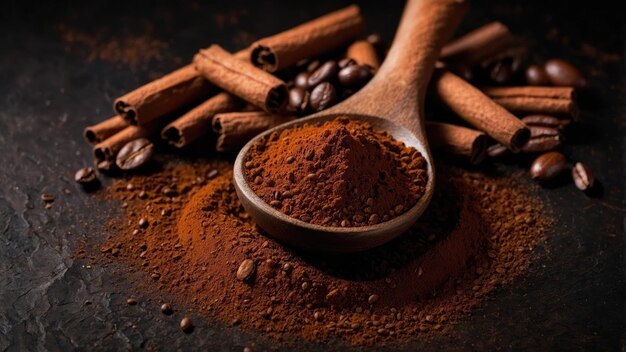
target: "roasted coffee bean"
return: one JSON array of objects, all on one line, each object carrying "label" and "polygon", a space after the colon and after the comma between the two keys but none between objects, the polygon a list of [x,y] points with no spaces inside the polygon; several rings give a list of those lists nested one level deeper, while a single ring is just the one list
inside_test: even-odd
[{"label": "roasted coffee bean", "polygon": [[109,173],[113,172],[117,170],[116,164],[113,161],[109,160],[104,160],[97,163],[96,168],[100,171],[105,173]]},{"label": "roasted coffee bean", "polygon": [[308,81],[310,74],[309,72],[301,72],[296,75],[296,76],[294,80],[294,87],[303,88],[301,89],[308,90],[309,88]]},{"label": "roasted coffee bean", "polygon": [[193,324],[192,320],[188,317],[184,317],[181,321],[180,323],[180,327],[182,331],[188,333],[193,331]]},{"label": "roasted coffee bean", "polygon": [[538,126],[549,127],[557,129],[562,129],[570,123],[570,120],[562,120],[556,117],[548,115],[534,114],[536,115],[529,115],[522,118],[522,122],[523,122],[529,126]]},{"label": "roasted coffee bean", "polygon": [[374,294],[370,296],[369,295],[368,302],[369,304],[373,304],[377,302],[379,299],[380,297],[378,296],[380,295]]},{"label": "roasted coffee bean", "polygon": [[595,179],[593,174],[590,168],[586,165],[582,163],[577,162],[572,169],[572,177],[575,184],[577,188],[583,191],[586,191],[593,188]]},{"label": "roasted coffee bean", "polygon": [[127,304],[130,305],[136,305],[137,303],[136,299],[132,298],[128,298],[127,300]]},{"label": "roasted coffee bean", "polygon": [[289,102],[288,107],[290,111],[292,111],[298,115],[303,115],[307,112],[309,105],[310,97],[310,93],[304,89],[299,87],[293,87],[289,92]]},{"label": "roasted coffee bean", "polygon": [[511,154],[510,150],[505,146],[501,144],[498,143],[488,147],[487,151],[487,155],[492,158],[497,158],[507,156]]},{"label": "roasted coffee bean", "polygon": [[545,86],[550,84],[550,80],[545,70],[542,66],[536,65],[531,65],[526,68],[525,74],[525,78],[528,85],[541,86]]},{"label": "roasted coffee bean", "polygon": [[319,68],[321,64],[322,63],[318,60],[312,60],[307,66],[307,70],[309,73],[313,72]]},{"label": "roasted coffee bean", "polygon": [[164,303],[160,308],[161,312],[166,315],[169,315],[173,313],[173,310],[170,304],[166,303]]},{"label": "roasted coffee bean", "polygon": [[54,195],[48,194],[42,194],[41,196],[41,200],[46,203],[50,203],[54,202],[55,198]]},{"label": "roasted coffee bean", "polygon": [[307,82],[309,87],[315,87],[323,82],[329,82],[333,81],[336,77],[339,68],[336,61],[332,60],[329,60],[322,65],[310,75]]},{"label": "roasted coffee bean", "polygon": [[119,168],[123,170],[130,170],[138,168],[146,164],[152,157],[154,150],[154,146],[148,139],[140,138],[127,143],[120,151],[117,156],[116,163]]},{"label": "roasted coffee bean", "polygon": [[531,134],[530,138],[551,137],[561,138],[561,134],[559,130],[555,128],[545,126],[529,125],[529,129]]},{"label": "roasted coffee bean", "polygon": [[545,152],[553,150],[561,146],[562,142],[562,137],[559,130],[551,127],[530,125],[529,127],[531,134],[531,136],[527,143],[521,148],[521,152],[530,153]]},{"label": "roasted coffee bean", "polygon": [[532,179],[540,181],[549,181],[553,180],[569,167],[566,157],[561,152],[549,152],[540,156],[534,160],[530,168],[530,174]]},{"label": "roasted coffee bean", "polygon": [[334,86],[327,82],[323,82],[315,87],[311,93],[310,98],[310,104],[314,111],[320,111],[325,109],[335,104],[337,100],[337,92]]},{"label": "roasted coffee bean", "polygon": [[351,66],[357,64],[356,61],[351,58],[342,58],[338,63],[339,68],[342,69],[346,67]]},{"label": "roasted coffee bean", "polygon": [[568,62],[560,59],[551,59],[544,64],[544,68],[548,76],[551,83],[556,86],[571,86],[579,88],[584,88],[587,84],[586,80],[583,75],[578,69]]},{"label": "roasted coffee bean", "polygon": [[149,221],[144,218],[141,218],[138,222],[139,227],[145,229],[149,226]]},{"label": "roasted coffee bean", "polygon": [[508,56],[498,60],[491,64],[488,71],[489,72],[489,76],[493,82],[501,84],[509,82],[513,77],[519,70],[521,65],[521,57],[517,55]]},{"label": "roasted coffee bean", "polygon": [[345,68],[338,72],[338,79],[342,86],[346,87],[355,88],[362,86],[370,80],[372,76],[372,73],[368,66],[362,65],[353,65]]},{"label": "roasted coffee bean", "polygon": [[86,167],[86,168],[79,169],[75,174],[74,178],[76,182],[82,185],[87,185],[92,183],[96,181],[97,177],[96,173],[94,169],[90,167]]},{"label": "roasted coffee bean", "polygon": [[253,260],[249,259],[245,259],[240,265],[237,271],[236,276],[238,280],[242,281],[246,281],[251,279],[255,271],[255,263]]}]

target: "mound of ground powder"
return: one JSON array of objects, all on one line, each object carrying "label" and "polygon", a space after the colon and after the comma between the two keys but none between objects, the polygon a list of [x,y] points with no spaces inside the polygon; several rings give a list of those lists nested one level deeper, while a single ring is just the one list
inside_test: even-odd
[{"label": "mound of ground powder", "polygon": [[361,226],[375,224],[386,221],[410,209],[424,193],[427,180],[426,161],[417,150],[393,139],[388,133],[374,129],[370,124],[341,117],[334,120],[318,124],[308,124],[274,133],[255,143],[246,156],[244,173],[253,191],[273,207],[290,216],[306,222],[329,226]]},{"label": "mound of ground powder", "polygon": [[161,171],[116,182],[110,194],[125,207],[124,219],[113,219],[109,225],[111,234],[100,250],[99,262],[119,261],[144,274],[145,280],[137,283],[139,290],[165,294],[178,309],[191,309],[201,314],[278,339],[302,338],[318,341],[338,337],[354,345],[405,341],[448,331],[460,318],[465,316],[496,288],[506,285],[525,273],[531,261],[533,249],[541,239],[550,221],[544,217],[541,202],[528,191],[528,185],[518,185],[512,178],[494,178],[438,164],[438,185],[431,205],[410,231],[385,245],[367,252],[337,256],[297,252],[263,235],[240,205],[231,182],[230,164],[226,162],[178,162],[167,163]]}]

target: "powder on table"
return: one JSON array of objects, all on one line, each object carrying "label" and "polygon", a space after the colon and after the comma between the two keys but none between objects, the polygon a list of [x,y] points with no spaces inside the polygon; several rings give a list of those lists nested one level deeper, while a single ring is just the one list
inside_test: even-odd
[{"label": "powder on table", "polygon": [[273,207],[292,217],[303,221],[326,226],[362,226],[376,224],[390,219],[403,213],[415,205],[424,192],[427,181],[426,161],[417,150],[393,139],[388,133],[374,129],[369,123],[356,121],[343,117],[320,124],[306,124],[271,134],[255,143],[246,155],[245,172],[248,182],[255,193]]},{"label": "powder on table", "polygon": [[[193,163],[178,162],[166,164],[163,170],[149,176],[134,176],[128,181],[118,181],[112,188],[114,197],[126,203],[126,216],[111,223],[112,235],[102,249],[106,261],[122,261],[147,277],[138,287],[148,292],[162,292],[178,306],[193,309],[244,329],[260,330],[267,336],[279,339],[299,336],[311,340],[325,340],[336,336],[357,345],[409,339],[449,331],[454,322],[465,316],[496,288],[510,283],[528,269],[533,248],[542,237],[549,222],[543,215],[541,203],[522,186],[507,178],[493,178],[438,164],[438,185],[432,203],[410,231],[384,246],[362,253],[337,256],[296,252],[263,235],[240,205],[231,181],[232,172],[228,163],[209,163],[197,161]],[[144,230],[137,225],[142,217],[150,224]]]}]

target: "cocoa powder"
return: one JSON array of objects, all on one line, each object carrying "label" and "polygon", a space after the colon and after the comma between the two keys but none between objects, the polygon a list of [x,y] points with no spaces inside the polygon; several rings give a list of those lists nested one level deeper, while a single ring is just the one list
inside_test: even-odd
[{"label": "cocoa powder", "polygon": [[361,226],[375,224],[386,221],[405,212],[413,206],[424,193],[427,180],[426,161],[417,150],[393,139],[387,132],[376,130],[368,123],[341,117],[334,120],[316,124],[307,124],[273,133],[255,143],[246,155],[245,174],[248,182],[254,191],[271,206],[294,218],[307,222],[329,226]]},{"label": "cocoa powder", "polygon": [[[496,288],[509,284],[517,277],[525,273],[531,261],[533,250],[550,224],[538,199],[524,186],[516,182],[523,177],[495,178],[443,164],[437,164],[438,174],[436,193],[429,208],[410,231],[384,246],[362,253],[337,256],[298,252],[263,235],[240,205],[234,190],[230,163],[210,161],[177,161],[165,164],[162,170],[149,175],[139,175],[115,182],[109,194],[125,208],[124,219],[112,220],[109,226],[111,234],[101,249],[100,262],[119,261],[144,274],[146,280],[137,284],[139,289],[166,293],[178,307],[190,309],[244,329],[253,329],[275,339],[296,338],[323,340],[338,337],[352,344],[361,345],[392,341],[400,343],[417,336],[429,336],[450,330],[454,323],[469,313]],[[143,230],[137,223],[144,218],[150,225]]]}]

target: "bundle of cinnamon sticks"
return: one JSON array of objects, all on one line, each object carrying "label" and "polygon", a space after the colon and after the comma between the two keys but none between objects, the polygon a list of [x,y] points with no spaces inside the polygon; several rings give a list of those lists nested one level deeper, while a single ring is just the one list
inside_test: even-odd
[{"label": "bundle of cinnamon sticks", "polygon": [[[108,169],[120,149],[127,143],[138,138],[161,138],[177,148],[182,148],[210,134],[217,135],[216,152],[235,151],[258,133],[311,111],[291,108],[294,98],[302,106],[302,93],[309,99],[311,77],[327,74],[310,71],[322,69],[315,59],[333,52],[341,52],[336,66],[356,64],[366,66],[373,75],[383,59],[378,43],[363,39],[364,21],[357,6],[349,6],[275,35],[257,41],[247,48],[232,54],[215,44],[199,51],[191,63],[116,99],[113,104],[115,116],[85,129],[84,137],[91,144],[98,169]],[[475,77],[466,73],[474,66],[496,70],[497,84],[513,69],[503,64],[509,62],[507,55],[515,44],[514,37],[503,23],[494,22],[469,33],[451,42],[442,50],[440,63],[431,83],[432,92],[448,109],[449,114],[460,118],[456,125],[433,120],[427,123],[427,133],[432,147],[459,156],[476,165],[486,158],[489,144],[498,143],[511,152],[520,152],[531,136],[528,126],[520,120],[521,114],[540,113],[566,118],[575,118],[577,111],[573,87],[531,86],[487,86],[482,83],[479,89],[466,80]],[[284,80],[278,78],[285,69],[309,65],[309,73]],[[337,92],[337,100],[355,93],[359,86]]]}]

